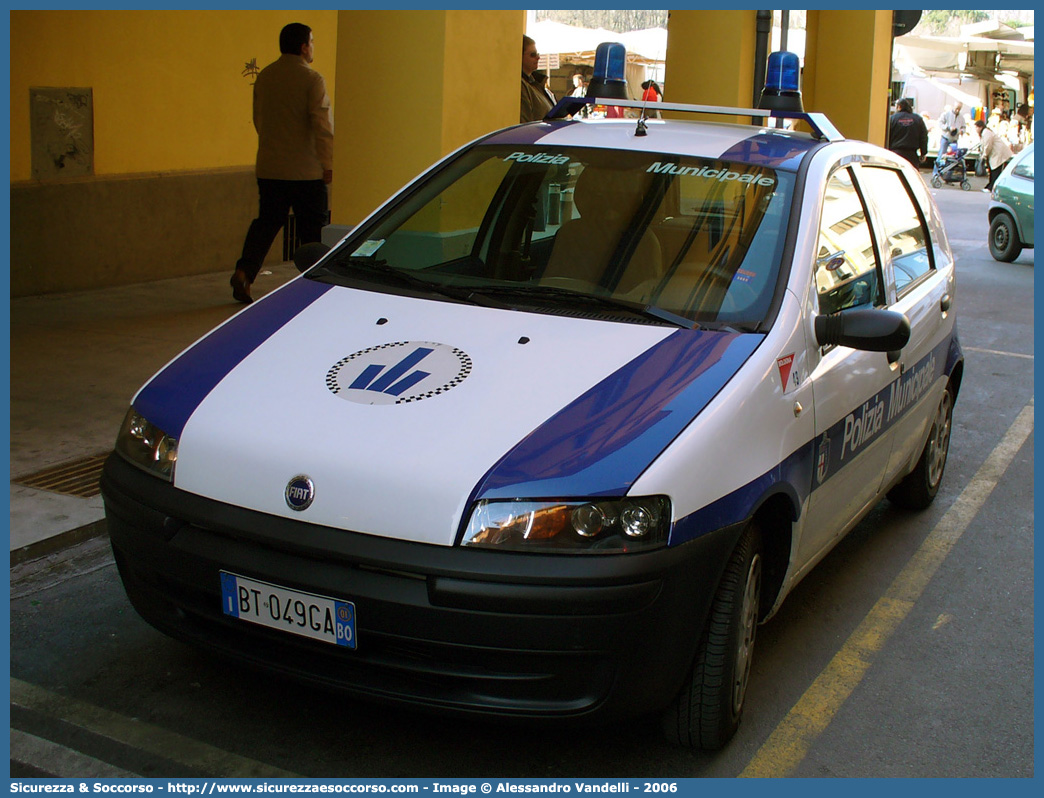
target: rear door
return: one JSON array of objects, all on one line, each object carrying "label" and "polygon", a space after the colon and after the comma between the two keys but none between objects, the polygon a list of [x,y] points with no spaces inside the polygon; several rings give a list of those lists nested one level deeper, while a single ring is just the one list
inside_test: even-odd
[{"label": "rear door", "polygon": [[933,241],[925,210],[929,201],[924,184],[896,169],[866,165],[856,168],[855,173],[873,215],[879,247],[885,262],[886,287],[891,309],[905,314],[911,325],[910,341],[900,354],[897,373],[887,396],[886,424],[894,427],[892,449],[884,476],[889,479],[920,452],[945,385],[944,373],[950,340],[953,333],[954,265],[949,250]]}]

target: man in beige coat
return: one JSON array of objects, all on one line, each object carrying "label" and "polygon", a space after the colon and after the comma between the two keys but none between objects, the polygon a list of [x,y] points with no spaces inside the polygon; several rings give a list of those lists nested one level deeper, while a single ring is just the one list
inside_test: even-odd
[{"label": "man in beige coat", "polygon": [[275,238],[293,210],[301,244],[320,240],[327,213],[327,186],[332,180],[333,132],[330,108],[331,104],[322,75],[313,69],[314,41],[310,27],[292,22],[280,32],[280,58],[258,73],[253,92],[253,120],[259,139],[256,161],[256,174],[259,191],[259,213],[248,229],[241,257],[230,280],[234,299],[245,304],[252,301],[250,289]]}]

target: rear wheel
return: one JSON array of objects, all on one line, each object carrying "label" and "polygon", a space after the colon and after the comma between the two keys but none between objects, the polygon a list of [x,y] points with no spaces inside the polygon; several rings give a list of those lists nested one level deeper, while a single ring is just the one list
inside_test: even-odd
[{"label": "rear wheel", "polygon": [[932,503],[938,491],[945,468],[948,452],[952,422],[953,394],[948,385],[937,407],[936,415],[923,451],[915,469],[888,493],[888,498],[894,503],[904,508],[917,510],[924,509]]},{"label": "rear wheel", "polygon": [[1022,245],[1013,219],[1006,213],[1000,212],[992,220],[989,233],[989,246],[991,254],[997,261],[1008,262],[1014,261],[1022,251]]},{"label": "rear wheel", "polygon": [[758,620],[762,577],[761,537],[757,527],[752,524],[747,527],[729,560],[714,598],[692,668],[679,694],[664,716],[664,729],[669,741],[687,747],[711,750],[721,748],[735,733],[741,717],[750,670]]},{"label": "rear wheel", "polygon": [[971,183],[966,179],[961,182],[961,186],[962,190],[966,191],[970,191],[971,187]]},{"label": "rear wheel", "polygon": [[933,187],[937,188],[941,187],[943,182],[941,177],[938,175],[933,175],[931,179],[931,183]]}]

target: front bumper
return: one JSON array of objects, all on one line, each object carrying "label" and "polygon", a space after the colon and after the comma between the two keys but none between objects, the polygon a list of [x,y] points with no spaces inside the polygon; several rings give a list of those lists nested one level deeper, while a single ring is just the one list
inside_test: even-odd
[{"label": "front bumper", "polygon": [[[477,715],[548,716],[624,716],[657,710],[672,700],[689,668],[710,601],[740,530],[719,530],[674,548],[634,555],[535,555],[444,547],[387,539],[259,513],[186,493],[133,467],[114,453],[105,464],[101,483],[112,547],[128,595],[137,611],[160,631],[234,659],[369,698]],[[352,651],[230,618],[221,613],[221,569],[300,591],[347,599],[356,604],[358,649]]]}]

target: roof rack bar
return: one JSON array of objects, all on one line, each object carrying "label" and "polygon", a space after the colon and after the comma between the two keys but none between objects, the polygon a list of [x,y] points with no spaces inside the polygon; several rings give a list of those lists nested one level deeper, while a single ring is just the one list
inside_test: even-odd
[{"label": "roof rack bar", "polygon": [[585,98],[567,97],[559,101],[545,118],[550,119],[562,118],[575,113],[584,105],[603,105],[639,109],[675,111],[748,116],[767,119],[772,115],[770,111],[750,108],[746,109],[721,106],[709,106],[666,102],[658,101],[654,103],[638,100],[623,100],[612,98],[584,97]]},{"label": "roof rack bar", "polygon": [[831,141],[840,141],[845,139],[823,113],[815,113],[720,106],[711,106],[662,102],[651,103],[646,101],[591,97],[565,97],[557,103],[545,117],[545,120],[561,119],[576,114],[585,105],[603,105],[638,109],[685,112],[749,117],[762,120],[775,119],[794,119],[803,121],[810,126],[817,137]]}]

